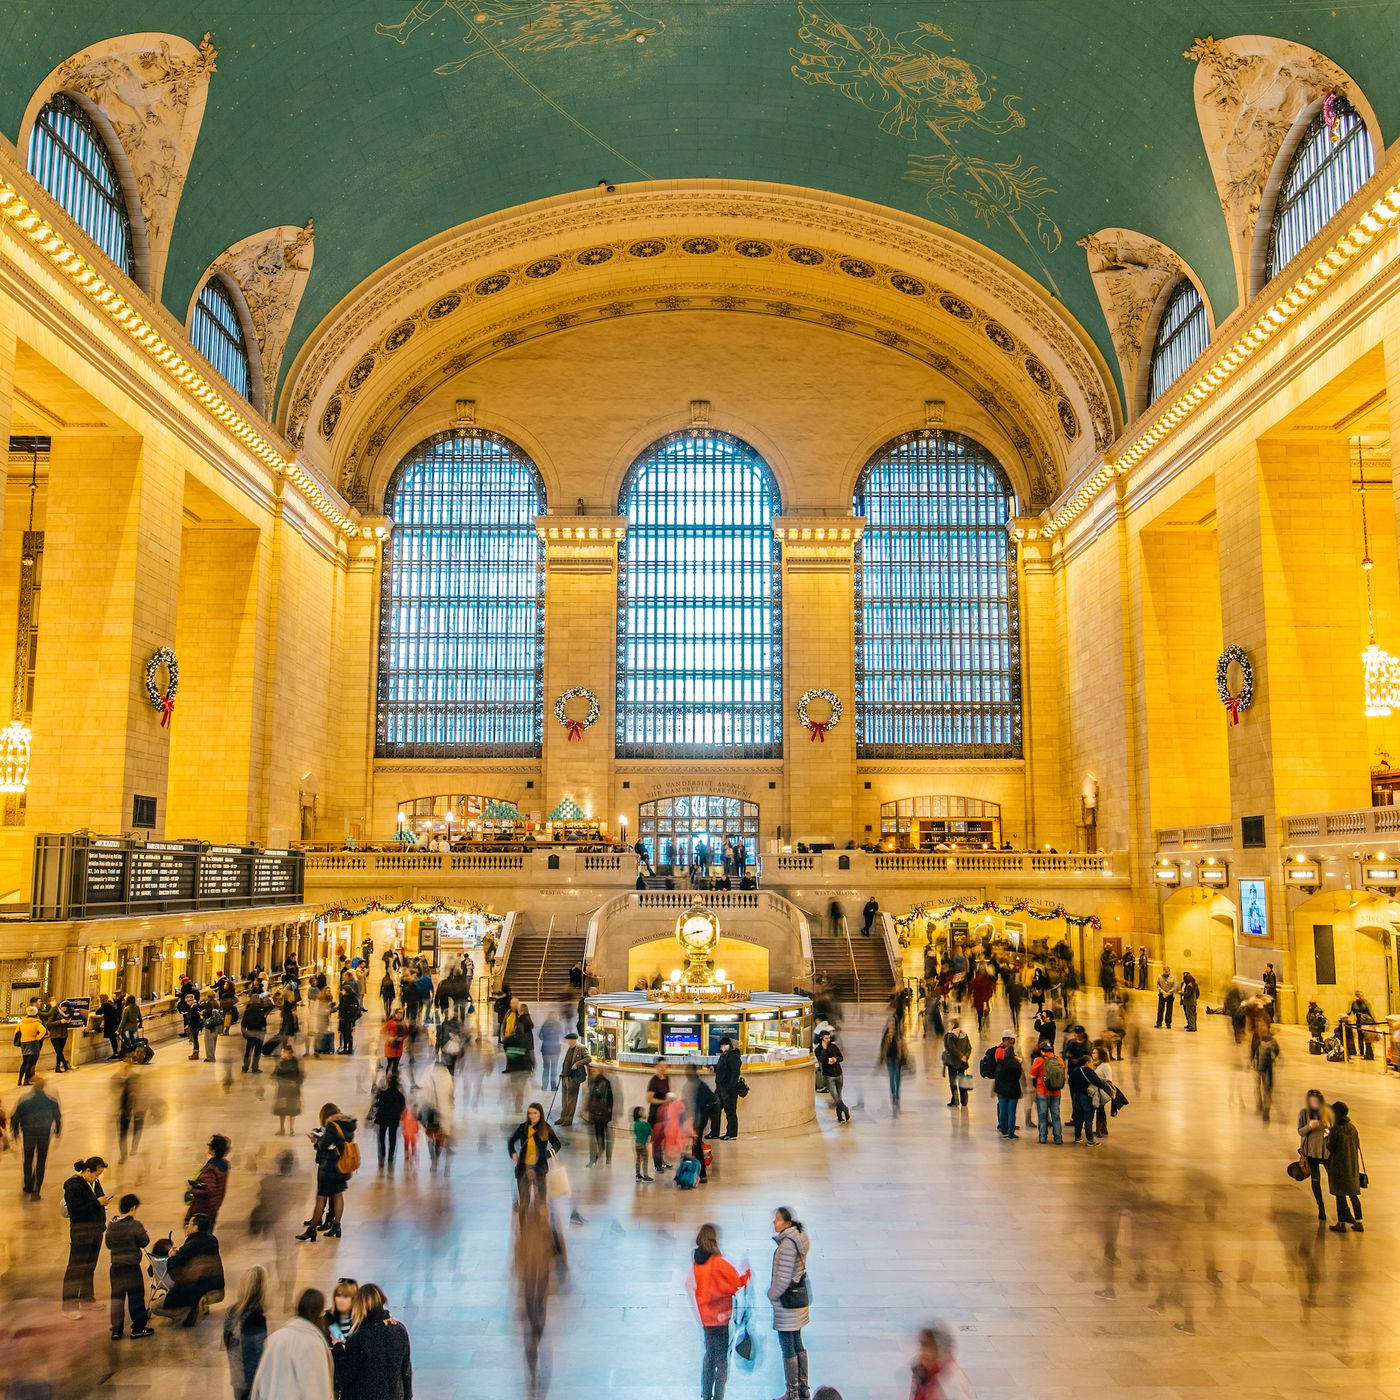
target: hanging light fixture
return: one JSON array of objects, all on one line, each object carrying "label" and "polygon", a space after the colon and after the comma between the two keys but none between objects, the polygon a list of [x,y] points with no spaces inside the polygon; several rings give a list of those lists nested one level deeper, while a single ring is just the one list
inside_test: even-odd
[{"label": "hanging light fixture", "polygon": [[[14,699],[14,718],[0,732],[0,793],[17,795],[25,793],[28,785],[32,739],[32,731],[21,717],[24,698],[21,680],[17,680]],[[34,519],[37,482],[38,444],[31,442],[31,481],[29,489],[29,517],[21,563],[23,573],[32,577],[37,560],[30,543],[34,537]]]},{"label": "hanging light fixture", "polygon": [[1366,583],[1368,618],[1368,645],[1362,653],[1366,718],[1388,717],[1394,709],[1400,709],[1400,662],[1376,643],[1373,586],[1374,562],[1370,555],[1368,526],[1366,510],[1366,485],[1360,435],[1356,439],[1363,536],[1363,558],[1361,564]]}]

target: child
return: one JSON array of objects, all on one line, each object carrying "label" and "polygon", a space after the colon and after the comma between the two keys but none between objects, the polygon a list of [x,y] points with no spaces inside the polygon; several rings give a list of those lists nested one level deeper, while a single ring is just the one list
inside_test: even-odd
[{"label": "child", "polygon": [[654,1180],[647,1169],[652,1130],[646,1120],[641,1106],[634,1106],[632,1113],[632,1130],[635,1158],[635,1180],[639,1182]]},{"label": "child", "polygon": [[111,1335],[114,1340],[122,1338],[126,1311],[130,1313],[132,1339],[142,1339],[152,1335],[154,1330],[149,1327],[144,1281],[141,1271],[142,1252],[150,1242],[147,1233],[134,1214],[141,1203],[136,1195],[128,1193],[122,1196],[118,1204],[120,1213],[107,1225],[105,1235],[110,1258],[111,1316]]}]

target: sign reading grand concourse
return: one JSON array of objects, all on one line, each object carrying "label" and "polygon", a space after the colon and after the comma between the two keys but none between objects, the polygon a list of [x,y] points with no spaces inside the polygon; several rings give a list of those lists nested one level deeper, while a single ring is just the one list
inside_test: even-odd
[{"label": "sign reading grand concourse", "polygon": [[143,841],[129,838],[68,834],[36,837],[31,915],[34,920],[79,919],[299,904],[304,899],[304,855],[299,851],[211,845],[200,842]]}]

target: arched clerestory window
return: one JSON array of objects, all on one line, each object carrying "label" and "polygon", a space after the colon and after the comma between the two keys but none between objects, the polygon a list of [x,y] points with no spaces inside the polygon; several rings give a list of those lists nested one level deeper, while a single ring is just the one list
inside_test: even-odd
[{"label": "arched clerestory window", "polygon": [[771,524],[781,505],[772,470],[751,446],[726,433],[700,430],[674,433],[653,445],[631,466],[620,492],[619,510],[628,523],[620,550],[617,655],[617,754],[623,757],[777,757],[782,751],[781,605],[780,552]]},{"label": "arched clerestory window", "polygon": [[190,331],[191,343],[243,398],[250,399],[251,373],[247,341],[242,318],[233,295],[218,274],[208,278],[200,292],[191,314]]},{"label": "arched clerestory window", "polygon": [[1155,403],[1209,345],[1210,333],[1207,312],[1199,292],[1189,277],[1181,276],[1168,296],[1159,319],[1149,362],[1147,404]]},{"label": "arched clerestory window", "polygon": [[93,117],[73,98],[61,92],[49,100],[39,112],[30,134],[27,162],[29,172],[127,276],[135,275],[135,251],[129,212],[115,162]]},{"label": "arched clerestory window", "polygon": [[518,447],[496,434],[472,430],[441,433],[416,447],[397,468],[386,493],[385,510],[394,523],[382,567],[376,753],[382,757],[538,756],[542,738],[544,558],[534,519],[545,512],[545,493],[538,470]]},{"label": "arched clerestory window", "polygon": [[867,522],[856,552],[856,716],[858,757],[1021,757],[1022,739],[1019,622],[1013,545],[1007,530],[1015,497],[995,457],[977,442],[953,432],[923,430],[900,436],[876,453],[863,471],[854,492],[853,510]]},{"label": "arched clerestory window", "polygon": [[1265,282],[1273,278],[1297,256],[1374,173],[1374,150],[1364,119],[1346,99],[1337,94],[1317,113],[1299,138],[1281,184],[1273,212],[1264,269]]}]

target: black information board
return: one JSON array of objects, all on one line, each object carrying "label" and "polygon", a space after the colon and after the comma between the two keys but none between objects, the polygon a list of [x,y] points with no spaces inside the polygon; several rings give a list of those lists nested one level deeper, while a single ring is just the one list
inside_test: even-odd
[{"label": "black information board", "polygon": [[237,846],[215,846],[200,842],[162,842],[73,834],[36,837],[31,919],[46,920],[300,904],[304,896],[304,858],[302,852]]}]

